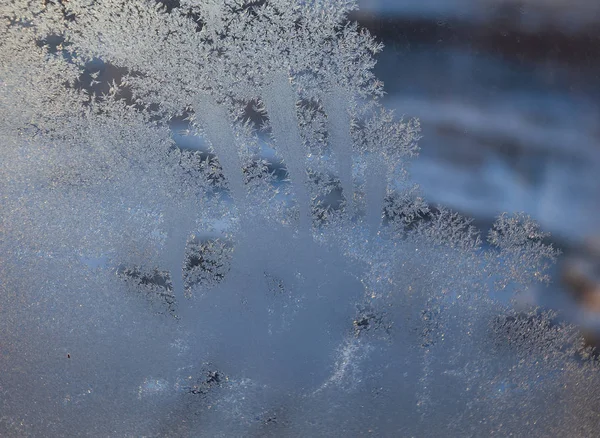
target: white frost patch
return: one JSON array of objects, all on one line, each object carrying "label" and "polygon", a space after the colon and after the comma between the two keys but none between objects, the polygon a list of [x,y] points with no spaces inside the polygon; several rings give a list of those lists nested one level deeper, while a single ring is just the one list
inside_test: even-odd
[{"label": "white frost patch", "polygon": [[143,397],[152,396],[165,393],[169,390],[170,386],[167,380],[163,379],[146,378],[143,382],[138,388],[138,399],[142,399]]},{"label": "white frost patch", "polygon": [[372,349],[372,347],[361,342],[358,338],[353,337],[346,340],[338,349],[338,358],[335,364],[333,374],[312,394],[316,394],[332,385],[340,386],[348,390],[354,389],[357,384],[361,382],[360,373],[361,375],[360,363],[368,354]]}]

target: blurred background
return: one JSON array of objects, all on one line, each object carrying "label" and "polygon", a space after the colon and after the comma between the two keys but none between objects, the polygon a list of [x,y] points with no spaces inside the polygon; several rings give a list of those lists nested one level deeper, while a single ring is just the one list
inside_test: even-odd
[{"label": "blurred background", "polygon": [[423,131],[420,157],[412,165],[412,175],[430,202],[446,206],[474,218],[479,226],[486,228],[503,211],[528,213],[552,234],[552,243],[563,251],[550,288],[541,288],[522,298],[524,302],[560,310],[563,317],[582,326],[590,342],[600,344],[600,4],[597,0],[359,0],[361,10],[352,17],[386,45],[376,68],[376,75],[385,82],[385,105],[408,117],[419,117]]}]

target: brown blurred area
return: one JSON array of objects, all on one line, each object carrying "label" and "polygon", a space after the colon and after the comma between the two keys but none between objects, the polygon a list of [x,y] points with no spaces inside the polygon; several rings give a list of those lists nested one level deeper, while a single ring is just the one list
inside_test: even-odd
[{"label": "brown blurred area", "polygon": [[585,245],[565,258],[562,273],[562,279],[564,283],[568,285],[577,299],[584,305],[592,311],[600,313],[600,238],[590,239],[587,245]]},{"label": "brown blurred area", "polygon": [[[565,257],[561,264],[560,277],[561,282],[576,301],[578,305],[582,307],[582,311],[587,313],[592,317],[600,315],[600,236],[590,237],[581,247],[573,248]],[[585,324],[585,318],[584,317],[583,331],[586,339],[590,345],[600,348],[600,331],[594,323]]]}]

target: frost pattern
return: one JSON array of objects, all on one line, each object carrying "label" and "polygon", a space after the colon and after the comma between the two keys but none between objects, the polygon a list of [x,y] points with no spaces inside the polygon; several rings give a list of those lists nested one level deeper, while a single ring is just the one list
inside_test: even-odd
[{"label": "frost pattern", "polygon": [[[383,48],[346,16],[357,7],[353,0],[182,0],[165,5],[149,0],[9,0],[0,4],[0,368],[0,434],[4,436],[422,436],[593,436],[599,424],[598,363],[575,329],[557,322],[554,315],[538,311],[519,313],[492,298],[498,292],[516,293],[548,279],[547,269],[558,255],[534,222],[522,214],[500,216],[484,241],[468,219],[448,210],[430,208],[408,176],[408,167],[418,150],[419,123],[400,119],[379,104],[383,85],[373,76],[374,56]],[[184,122],[184,137],[173,131]]]}]

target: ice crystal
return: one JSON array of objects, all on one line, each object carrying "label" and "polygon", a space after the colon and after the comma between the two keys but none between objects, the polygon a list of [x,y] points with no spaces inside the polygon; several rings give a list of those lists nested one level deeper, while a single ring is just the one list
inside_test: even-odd
[{"label": "ice crystal", "polygon": [[[409,163],[416,155],[419,126],[416,120],[401,120],[381,106],[382,85],[371,72],[381,45],[346,17],[357,6],[353,0],[183,0],[166,5],[149,0],[9,0],[0,5],[0,377],[0,431],[7,436],[484,436],[489,435],[592,436],[599,423],[598,366],[574,329],[543,312],[521,314],[493,298],[496,291],[518,292],[548,278],[547,268],[558,254],[526,215],[501,215],[484,243],[469,220],[443,208],[431,210],[408,175]],[[175,135],[182,123],[186,136]]]}]

